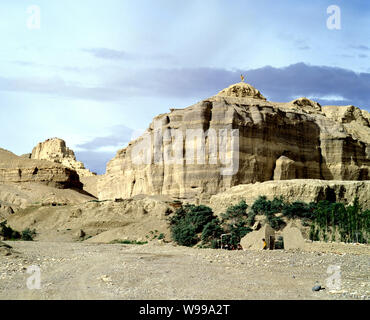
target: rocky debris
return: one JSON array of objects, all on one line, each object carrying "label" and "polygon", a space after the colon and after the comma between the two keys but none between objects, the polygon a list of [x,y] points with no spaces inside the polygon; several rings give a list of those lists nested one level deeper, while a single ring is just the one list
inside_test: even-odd
[{"label": "rocky debris", "polygon": [[12,247],[8,245],[4,242],[0,241],[0,256],[8,256],[12,254]]},{"label": "rocky debris", "polygon": [[23,158],[16,155],[4,149],[0,149],[0,184],[13,183],[23,183],[34,182],[58,188],[74,188],[81,189],[82,185],[78,175],[75,171],[60,164],[54,163],[47,161]]},{"label": "rocky debris", "polygon": [[[286,103],[278,103],[266,101],[259,91],[248,84],[243,82],[231,86],[218,94],[184,109],[173,109],[168,113],[155,117],[146,132],[123,149],[118,151],[115,157],[107,165],[106,174],[99,179],[97,191],[99,199],[128,198],[138,194],[167,195],[181,199],[200,202],[208,200],[210,196],[229,189],[237,185],[268,181],[274,179],[369,180],[370,162],[370,133],[364,111],[353,111],[354,117],[359,120],[343,123],[342,118],[317,103],[306,98],[302,98]],[[210,133],[207,137],[203,136],[197,152],[193,140],[187,141],[190,129],[196,129]],[[239,147],[228,153],[233,143],[229,133],[231,129],[239,130]],[[172,146],[179,146],[179,162],[164,161],[170,158]],[[214,140],[225,128],[229,130],[227,139],[217,138],[225,144],[221,149]],[[206,155],[200,163],[190,157],[198,153]],[[239,162],[233,167],[225,160],[231,155]],[[155,147],[158,143],[165,146],[157,152]],[[230,174],[224,174],[227,168],[236,170]],[[182,136],[174,134],[181,131]]]},{"label": "rocky debris", "polygon": [[76,234],[79,239],[83,239],[86,235],[86,234],[82,229],[78,231],[77,234]]},{"label": "rocky debris", "polygon": [[0,241],[0,245],[1,247],[11,249],[12,247],[4,242]]},{"label": "rocky debris", "polygon": [[293,226],[291,221],[285,228],[284,228],[281,234],[283,238],[284,242],[284,249],[287,250],[295,249],[299,249],[303,250],[305,247],[305,240],[299,228]]},{"label": "rocky debris", "polygon": [[[246,299],[310,299],[341,300],[346,299],[369,300],[368,262],[369,256],[365,250],[362,255],[345,255],[326,253],[297,252],[280,250],[270,251],[233,251],[189,248],[167,244],[159,246],[150,244],[141,246],[134,245],[49,242],[15,242],[13,248],[23,253],[21,257],[10,256],[0,259],[0,299],[89,299],[96,300],[115,299],[136,300],[147,299],[172,299],[189,300],[216,299],[220,300]],[[34,290],[30,292],[25,283],[27,278],[26,269],[32,265],[38,265],[42,271],[42,290]],[[327,271],[329,265],[341,265],[341,288],[334,290],[326,285],[327,279],[330,275]],[[311,291],[313,285],[325,285],[327,290]],[[229,284],[226,291],[224,283]]]},{"label": "rocky debris", "polygon": [[14,211],[12,207],[8,205],[3,203],[0,200],[0,221],[1,219],[5,219],[9,216],[14,213]]},{"label": "rocky debris", "polygon": [[103,276],[98,277],[98,280],[100,280],[106,283],[111,283],[112,281],[112,280],[109,276],[105,275],[101,275]]},{"label": "rocky debris", "polygon": [[10,183],[4,184],[0,183],[0,201],[7,206],[10,206],[14,212],[18,212],[18,210],[26,208],[30,206],[59,206],[69,204],[77,204],[93,200],[94,198],[82,192],[78,189],[62,189],[34,182],[26,182],[24,183]]},{"label": "rocky debris", "polygon": [[119,202],[113,201],[99,201],[95,200],[85,201],[83,203],[52,206],[33,205],[12,215],[8,219],[8,223],[13,229],[20,230],[31,227],[37,230],[37,240],[42,241],[74,241],[83,239],[84,241],[93,242],[108,243],[117,239],[142,239],[140,241],[146,241],[153,237],[151,233],[157,230],[158,235],[163,233],[167,240],[170,238],[168,218],[167,212],[170,210],[174,211],[173,200],[169,198],[165,199],[162,197],[138,197],[127,199],[123,199]]},{"label": "rocky debris", "polygon": [[260,229],[261,227],[261,222],[260,221],[256,221],[252,227],[251,229],[255,231]]},{"label": "rocky debris", "polygon": [[67,147],[65,141],[61,139],[57,138],[53,138],[37,144],[34,148],[31,155],[31,159],[45,160],[57,163],[76,171],[80,177],[85,177],[94,176],[95,174],[86,169],[83,163],[76,160],[76,157],[73,151]]},{"label": "rocky debris", "polygon": [[324,289],[320,286],[322,285],[316,285],[312,288],[313,289],[311,290],[316,292],[322,290]]},{"label": "rocky debris", "polygon": [[322,200],[327,200],[341,202],[346,202],[353,199],[357,196],[364,209],[370,208],[370,181],[331,181],[319,180],[297,179],[295,180],[258,182],[253,184],[246,184],[235,186],[224,192],[218,194],[211,197],[209,204],[215,213],[221,213],[225,211],[227,207],[237,204],[242,200],[246,201],[248,205],[252,205],[259,196],[264,195],[270,200],[276,197],[282,196],[285,201],[293,202],[293,201],[316,202]]}]

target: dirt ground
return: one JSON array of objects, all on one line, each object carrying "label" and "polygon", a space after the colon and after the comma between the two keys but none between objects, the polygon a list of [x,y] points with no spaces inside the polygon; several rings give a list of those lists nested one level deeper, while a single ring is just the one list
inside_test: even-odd
[{"label": "dirt ground", "polygon": [[[368,247],[360,254],[347,253],[286,251],[282,250],[268,251],[234,251],[188,248],[155,242],[144,245],[100,244],[81,242],[6,242],[13,247],[13,254],[8,256],[0,256],[0,299],[146,299],[151,300],[190,299],[241,299],[351,299],[370,300],[370,263]],[[39,266],[41,274],[41,288],[31,290],[27,288],[27,279],[33,275],[27,273],[27,268],[32,265]],[[333,274],[327,273],[329,266],[339,266],[341,271],[340,280],[340,287],[335,290],[327,285],[327,278]],[[311,291],[316,282],[326,288],[317,292]]]}]

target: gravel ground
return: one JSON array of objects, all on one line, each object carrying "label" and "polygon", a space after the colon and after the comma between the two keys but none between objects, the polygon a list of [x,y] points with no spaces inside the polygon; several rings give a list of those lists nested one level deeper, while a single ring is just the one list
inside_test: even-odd
[{"label": "gravel ground", "polygon": [[[150,244],[141,246],[135,245],[45,242],[6,242],[13,247],[14,253],[9,256],[0,256],[0,299],[149,299],[182,299],[186,300],[197,299],[236,299],[240,300],[253,299],[370,299],[370,255],[366,254],[361,255],[290,251],[279,250],[273,251],[231,251],[177,247],[170,244]],[[341,266],[341,288],[334,291],[327,287],[326,279],[331,275],[327,271],[330,265]],[[41,269],[41,289],[31,290],[27,288],[27,279],[32,275],[27,273],[27,268],[33,264]],[[316,282],[327,289],[316,292],[311,291]]]}]

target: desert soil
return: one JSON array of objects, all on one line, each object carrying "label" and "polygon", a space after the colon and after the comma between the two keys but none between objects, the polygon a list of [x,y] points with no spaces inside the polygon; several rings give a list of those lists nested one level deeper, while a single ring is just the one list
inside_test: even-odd
[{"label": "desert soil", "polygon": [[[152,243],[144,245],[101,244],[78,242],[71,243],[61,242],[35,242],[6,242],[13,247],[13,254],[8,256],[0,256],[0,299],[161,299],[240,299],[370,299],[370,263],[368,247],[360,254],[347,253],[286,251],[282,250],[268,251],[233,251],[189,248],[165,244]],[[317,280],[321,286],[326,287],[326,280],[330,275],[326,271],[330,265],[341,266],[341,289],[333,291],[328,288],[314,293],[312,289]],[[31,290],[27,288],[27,266],[38,265],[41,271],[41,290]]]}]

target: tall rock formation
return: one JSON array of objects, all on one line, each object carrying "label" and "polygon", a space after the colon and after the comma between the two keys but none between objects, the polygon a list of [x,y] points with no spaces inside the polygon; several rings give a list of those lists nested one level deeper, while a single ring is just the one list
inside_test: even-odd
[{"label": "tall rock formation", "polygon": [[99,179],[98,188],[99,198],[105,199],[121,197],[125,198],[140,194],[164,194],[183,199],[206,198],[237,185],[271,180],[300,179],[345,180],[367,180],[370,175],[370,131],[368,118],[366,113],[355,107],[343,122],[342,107],[335,107],[337,111],[331,111],[330,107],[322,108],[318,103],[303,97],[287,103],[276,103],[267,101],[258,90],[247,84],[242,82],[233,85],[214,96],[184,109],[171,109],[171,112],[157,116],[143,135],[118,152],[114,159],[108,163],[106,174]]},{"label": "tall rock formation", "polygon": [[74,152],[66,146],[66,144],[64,140],[57,138],[53,138],[37,144],[37,145],[33,150],[31,155],[31,159],[45,160],[61,164],[76,171],[80,177],[94,176],[95,174],[86,169],[83,163],[79,161],[77,161]]}]

